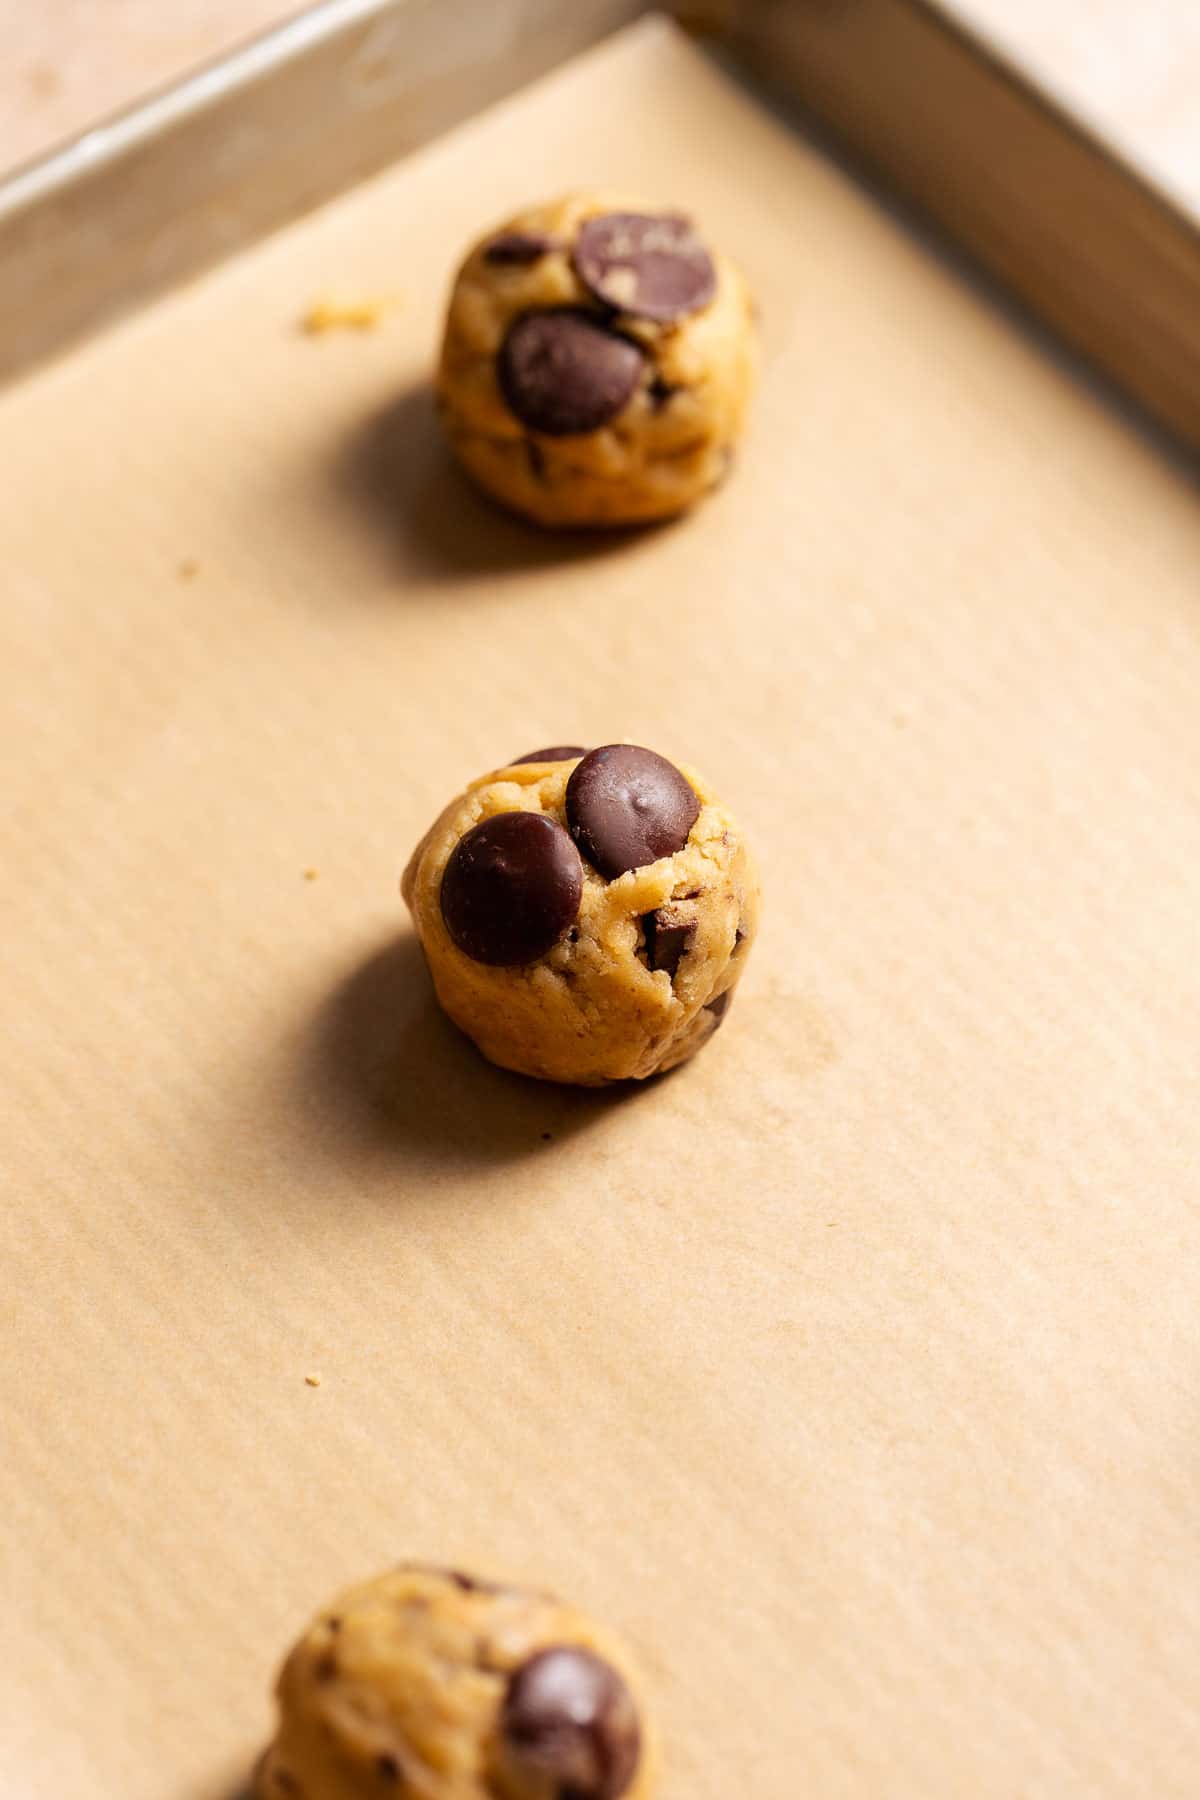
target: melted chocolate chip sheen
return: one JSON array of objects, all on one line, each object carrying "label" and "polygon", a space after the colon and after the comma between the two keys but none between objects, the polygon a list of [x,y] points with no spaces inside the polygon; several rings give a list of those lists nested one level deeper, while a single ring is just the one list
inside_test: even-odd
[{"label": "melted chocolate chip sheen", "polygon": [[590,1651],[576,1646],[555,1646],[542,1651],[517,1668],[510,1679],[503,1706],[501,1730],[511,1768],[528,1778],[539,1795],[553,1782],[553,1791],[574,1800],[618,1800],[632,1784],[640,1758],[641,1736],[636,1706],[626,1683],[614,1667]]},{"label": "melted chocolate chip sheen", "polygon": [[697,795],[680,771],[657,753],[637,746],[618,744],[593,749],[573,770],[566,791],[566,812],[570,832],[583,855],[609,880],[673,854],[684,846],[701,810]]}]

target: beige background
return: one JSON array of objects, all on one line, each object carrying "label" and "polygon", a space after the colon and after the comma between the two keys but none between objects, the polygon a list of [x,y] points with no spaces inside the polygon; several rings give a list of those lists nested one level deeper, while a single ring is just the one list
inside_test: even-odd
[{"label": "beige background", "polygon": [[[32,1800],[227,1800],[267,1726],[270,1670],[325,1593],[406,1552],[549,1581],[630,1633],[646,1664],[671,1753],[664,1800],[1191,1800],[1200,1763],[1200,1263],[1195,1255],[1200,989],[1200,517],[1178,474],[904,235],[868,198],[662,30],[648,26],[484,118],[0,401],[3,1038],[4,1456],[0,1456],[1,1792]],[[766,927],[725,1030],[689,1070],[634,1095],[570,1095],[490,1071],[436,1014],[395,893],[402,860],[441,802],[468,777],[532,741],[626,735],[698,763],[740,811],[765,867]],[[602,547],[537,538],[469,497],[437,446],[426,383],[446,279],[464,240],[529,193],[532,169],[655,189],[694,209],[750,270],[765,307],[767,375],[745,461],[721,496],[680,526]],[[403,290],[404,305],[376,335],[305,339],[297,315],[348,273],[359,291]]]},{"label": "beige background", "polygon": [[[1194,0],[949,0],[948,9],[981,30],[1142,166],[1200,210],[1200,14]],[[0,40],[6,47],[0,66],[0,168],[32,155],[99,116],[297,10],[276,0],[0,0]]]}]

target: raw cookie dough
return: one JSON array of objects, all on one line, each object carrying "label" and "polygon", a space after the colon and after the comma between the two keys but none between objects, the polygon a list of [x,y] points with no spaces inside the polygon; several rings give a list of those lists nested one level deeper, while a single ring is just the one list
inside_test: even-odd
[{"label": "raw cookie dough", "polygon": [[507,506],[547,526],[628,525],[668,517],[690,506],[722,479],[731,462],[756,372],[756,342],[751,295],[738,269],[703,241],[685,216],[605,194],[583,193],[524,211],[481,241],[467,256],[451,296],[437,382],[440,415],[457,456],[479,484]]},{"label": "raw cookie dough", "polygon": [[656,1785],[657,1746],[624,1648],[581,1615],[547,1595],[485,1582],[457,1571],[407,1565],[341,1595],[315,1619],[288,1656],[278,1680],[279,1730],[254,1775],[256,1800],[543,1800],[650,1800]]},{"label": "raw cookie dough", "polygon": [[706,1043],[721,1023],[755,935],[760,895],[754,866],[735,820],[699,776],[645,749],[620,743],[587,752],[569,745],[533,752],[478,780],[446,808],[414,853],[401,883],[443,1008],[492,1061],[530,1076],[583,1085],[644,1078],[682,1063]]}]

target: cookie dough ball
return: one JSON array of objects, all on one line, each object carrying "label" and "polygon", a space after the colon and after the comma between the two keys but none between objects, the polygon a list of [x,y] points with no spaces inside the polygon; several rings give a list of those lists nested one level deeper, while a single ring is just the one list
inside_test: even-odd
[{"label": "cookie dough ball", "polygon": [[756,930],[759,896],[754,866],[736,821],[699,776],[637,745],[615,744],[590,751],[563,745],[533,752],[476,781],[447,807],[414,853],[401,883],[443,1008],[493,1062],[528,1075],[584,1086],[646,1077],[683,1063],[709,1040],[725,1015]]},{"label": "cookie dough ball", "polygon": [[587,1619],[547,1595],[481,1581],[456,1571],[409,1565],[345,1593],[316,1618],[289,1655],[278,1680],[279,1731],[255,1773],[255,1800],[384,1800],[390,1795],[429,1800],[646,1800],[655,1792],[656,1745],[626,1650]]},{"label": "cookie dough ball", "polygon": [[757,363],[751,296],[741,272],[703,240],[688,217],[589,192],[522,212],[477,244],[458,275],[450,302],[437,385],[441,417],[458,458],[483,488],[514,510],[548,526],[613,526],[667,518],[688,508],[725,476],[741,433]]}]

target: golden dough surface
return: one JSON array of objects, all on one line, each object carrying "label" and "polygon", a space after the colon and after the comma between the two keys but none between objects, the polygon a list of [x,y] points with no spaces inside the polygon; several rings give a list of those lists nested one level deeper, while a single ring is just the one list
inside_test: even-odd
[{"label": "golden dough surface", "polygon": [[593,1653],[618,1673],[636,1704],[641,1743],[631,1780],[618,1800],[650,1800],[656,1781],[657,1749],[637,1675],[623,1646],[599,1625],[549,1595],[421,1565],[407,1565],[345,1591],[317,1615],[288,1655],[277,1682],[279,1729],[255,1772],[254,1800],[471,1800],[553,1800],[558,1786],[513,1770],[506,1758],[500,1718],[513,1672],[546,1650],[572,1647]]},{"label": "golden dough surface", "polygon": [[[635,200],[591,191],[528,208],[497,227],[473,247],[459,271],[450,300],[437,379],[439,414],[456,455],[478,484],[510,508],[547,526],[623,525],[668,518],[687,509],[725,478],[742,432],[758,361],[753,302],[745,278],[729,259],[707,245],[715,272],[715,292],[702,308],[665,321],[605,308],[589,291],[573,264],[572,248],[587,220],[625,211],[661,216]],[[502,347],[512,326],[525,315],[562,308],[586,310],[641,348],[645,363],[627,404],[603,427],[572,435],[552,435],[528,428],[507,404],[499,372]],[[546,251],[528,262],[489,260],[489,246],[519,237],[548,244]]]},{"label": "golden dough surface", "polygon": [[[549,951],[529,964],[499,968],[473,960],[452,941],[442,913],[440,888],[455,847],[474,825],[503,812],[540,813],[567,828],[567,784],[578,761],[514,764],[483,776],[450,803],[415,850],[401,882],[443,1008],[492,1062],[528,1075],[582,1086],[645,1078],[679,1065],[707,1043],[722,1021],[756,934],[760,901],[756,868],[736,820],[699,774],[682,764],[675,765],[694,790],[700,811],[681,850],[608,880],[584,858],[582,898],[573,929]],[[675,973],[649,967],[647,920],[665,912],[687,937]]]}]

